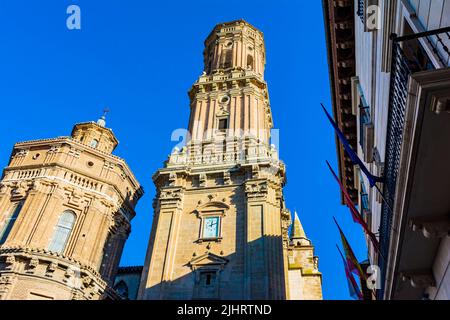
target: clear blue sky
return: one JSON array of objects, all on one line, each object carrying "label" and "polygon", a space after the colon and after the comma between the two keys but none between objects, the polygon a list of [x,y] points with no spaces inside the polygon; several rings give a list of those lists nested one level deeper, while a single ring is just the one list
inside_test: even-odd
[{"label": "clear blue sky", "polygon": [[[285,190],[287,205],[293,211],[296,207],[308,235],[313,240],[323,276],[324,295],[326,299],[350,299],[342,263],[334,244],[341,242],[331,216],[337,216],[359,259],[366,259],[366,251],[361,228],[353,223],[347,209],[341,205],[338,186],[329,173],[325,163],[327,159],[337,168],[337,160],[334,134],[318,104],[323,101],[331,111],[329,81],[321,1],[261,1],[218,1],[76,0],[68,1],[0,1],[0,103],[2,122],[0,129],[0,165],[6,166],[13,144],[18,141],[69,135],[74,123],[98,119],[105,105],[112,109],[107,121],[121,142],[115,154],[124,157],[147,192],[139,204],[131,235],[127,243],[122,260],[123,265],[143,265],[152,220],[154,188],[151,177],[167,157],[175,143],[170,140],[173,129],[186,127],[189,114],[187,91],[202,72],[203,41],[217,23],[243,18],[264,31],[267,50],[266,78],[268,82],[275,127],[280,129],[280,155],[287,165],[288,184]],[[71,3],[81,6],[82,31],[69,31],[66,27],[66,9]]]}]

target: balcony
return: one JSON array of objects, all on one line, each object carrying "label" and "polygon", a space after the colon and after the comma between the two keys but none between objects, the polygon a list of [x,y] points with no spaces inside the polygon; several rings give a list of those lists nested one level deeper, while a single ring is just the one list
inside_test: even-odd
[{"label": "balcony", "polygon": [[371,163],[373,160],[374,136],[374,126],[371,119],[370,112],[370,106],[365,105],[361,102],[359,109],[359,122],[360,140],[359,142],[364,154],[364,161],[367,163]]},{"label": "balcony", "polygon": [[437,254],[448,240],[450,203],[448,192],[450,188],[450,111],[450,27],[437,30],[397,37],[393,36],[393,48],[387,134],[386,140],[384,197],[387,202],[383,204],[380,225],[380,243],[382,255],[379,259],[382,275],[383,289],[378,291],[378,299],[420,299],[431,295],[439,300],[439,290],[445,275],[437,258]]},{"label": "balcony", "polygon": [[357,14],[360,18],[363,24],[365,24],[365,17],[366,7],[365,0],[358,0],[357,5],[358,5],[357,10]]}]

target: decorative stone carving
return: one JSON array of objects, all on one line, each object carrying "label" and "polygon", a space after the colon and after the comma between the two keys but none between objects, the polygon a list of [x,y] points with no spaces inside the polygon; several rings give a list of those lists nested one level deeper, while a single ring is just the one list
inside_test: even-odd
[{"label": "decorative stone carving", "polygon": [[169,186],[175,186],[176,181],[177,177],[176,173],[173,173],[173,172],[169,174],[169,180],[168,178],[169,184]]},{"label": "decorative stone carving", "polygon": [[68,267],[65,272],[63,281],[66,283],[70,281],[72,278],[73,277],[75,276],[75,272],[73,268],[72,267]]},{"label": "decorative stone carving", "polygon": [[47,270],[47,275],[51,275],[50,276],[55,272],[57,268],[57,264],[54,262],[52,262],[48,265]]},{"label": "decorative stone carving", "polygon": [[83,296],[79,291],[75,290],[72,293],[72,298],[70,299],[75,300],[84,300],[83,297]]},{"label": "decorative stone carving", "polygon": [[94,284],[94,279],[92,279],[92,278],[88,276],[84,276],[82,279],[82,283],[84,287],[89,288],[93,287],[95,283]]},{"label": "decorative stone carving", "polygon": [[199,187],[206,187],[207,182],[207,178],[206,174],[203,173],[199,175]]},{"label": "decorative stone carving", "polygon": [[314,270],[318,270],[319,268],[319,258],[316,256],[314,256],[313,259],[314,266]]},{"label": "decorative stone carving", "polygon": [[254,164],[253,166],[252,164],[252,178],[254,179],[258,179],[260,176],[260,168],[258,164]]},{"label": "decorative stone carving", "polygon": [[4,183],[0,183],[0,194],[4,194],[6,193],[8,188]]},{"label": "decorative stone carving", "polygon": [[229,171],[224,171],[223,174],[223,181],[224,185],[230,185],[231,183],[231,175]]},{"label": "decorative stone carving", "polygon": [[73,148],[71,148],[68,153],[68,155],[78,159],[79,157],[80,159],[81,152],[80,150]]},{"label": "decorative stone carving", "polygon": [[6,261],[5,261],[7,265],[13,265],[16,261],[15,256],[11,255],[12,256],[7,256]]},{"label": "decorative stone carving", "polygon": [[245,187],[245,191],[247,195],[248,198],[264,197],[267,195],[268,191],[268,186],[266,181],[261,181],[253,182],[254,181],[246,183]]},{"label": "decorative stone carving", "polygon": [[9,276],[0,276],[0,300],[4,300],[7,295],[13,283],[13,278]]},{"label": "decorative stone carving", "polygon": [[21,181],[16,183],[12,190],[11,197],[15,199],[25,198],[28,188],[28,186],[26,182],[25,181]]},{"label": "decorative stone carving", "polygon": [[181,188],[176,188],[178,189],[170,189],[162,190],[160,195],[160,199],[177,199],[181,198],[182,190]]},{"label": "decorative stone carving", "polygon": [[24,157],[28,155],[29,151],[30,150],[23,149],[22,150],[18,150],[18,151],[15,155],[15,157]]},{"label": "decorative stone carving", "polygon": [[29,273],[33,273],[35,272],[37,267],[39,264],[39,260],[36,258],[32,258],[29,263],[28,265],[27,272]]},{"label": "decorative stone carving", "polygon": [[424,237],[429,238],[441,238],[445,237],[450,234],[450,217],[446,216],[436,217],[426,219],[428,217],[411,219],[409,224],[413,231],[421,231]]},{"label": "decorative stone carving", "polygon": [[79,207],[81,206],[83,201],[82,201],[84,196],[82,192],[81,192],[76,189],[74,189],[68,199],[68,204],[74,206]]},{"label": "decorative stone carving", "polygon": [[49,154],[55,154],[59,152],[59,146],[53,146],[46,152]]},{"label": "decorative stone carving", "polygon": [[401,276],[403,281],[409,281],[412,287],[417,288],[423,288],[433,287],[436,285],[435,280],[431,272],[427,271],[412,271],[410,272],[401,272]]}]

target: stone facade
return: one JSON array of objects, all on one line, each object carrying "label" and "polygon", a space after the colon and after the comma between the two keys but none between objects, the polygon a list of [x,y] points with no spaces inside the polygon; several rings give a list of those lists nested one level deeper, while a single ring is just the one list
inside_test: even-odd
[{"label": "stone facade", "polygon": [[270,144],[270,131],[273,125],[267,85],[264,79],[265,49],[262,33],[243,20],[217,25],[205,41],[204,61],[205,67],[204,72],[189,91],[191,114],[189,125],[190,136],[186,146],[181,149],[175,148],[163,168],[157,171],[153,178],[158,191],[154,203],[154,216],[149,245],[138,299],[288,299],[292,298],[321,299],[321,278],[310,241],[306,246],[292,244],[288,232],[291,221],[291,214],[285,206],[283,190],[286,181],[285,166],[279,159],[275,147]]},{"label": "stone facade", "polygon": [[106,128],[104,117],[97,122],[82,123],[75,126],[71,136],[17,143],[14,147],[9,165],[4,171],[0,186],[0,299],[118,299],[117,295],[111,287],[118,265],[124,244],[130,232],[130,221],[135,216],[134,207],[143,193],[142,189],[125,162],[111,153],[119,143],[111,130]]}]

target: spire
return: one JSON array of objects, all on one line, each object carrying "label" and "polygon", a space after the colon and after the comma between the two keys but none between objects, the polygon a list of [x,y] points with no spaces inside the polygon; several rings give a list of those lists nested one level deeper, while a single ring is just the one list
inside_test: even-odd
[{"label": "spire", "polygon": [[311,245],[310,241],[307,237],[300,220],[297,211],[295,211],[294,214],[294,221],[292,225],[290,239],[296,243],[294,244],[307,245]]},{"label": "spire", "polygon": [[106,127],[106,118],[107,112],[108,114],[110,110],[107,107],[106,109],[105,107],[104,112],[102,116],[97,122],[98,125],[102,127]]}]

